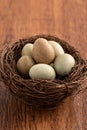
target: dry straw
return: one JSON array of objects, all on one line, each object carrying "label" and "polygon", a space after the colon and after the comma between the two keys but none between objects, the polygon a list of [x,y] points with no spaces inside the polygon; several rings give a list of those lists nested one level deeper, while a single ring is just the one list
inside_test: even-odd
[{"label": "dry straw", "polygon": [[[83,89],[83,86],[81,86],[83,80],[84,81],[87,77],[87,61],[83,59],[82,58],[77,50],[66,42],[62,40],[57,37],[48,35],[35,35],[37,36],[28,37],[30,38],[20,40],[17,42],[3,46],[0,51],[0,80],[1,80],[5,83],[7,88],[11,91],[12,94],[21,99],[31,106],[42,109],[52,109],[59,105],[65,98],[75,93],[76,92],[82,91]],[[29,79],[20,75],[19,74],[16,67],[16,63],[19,58],[21,55],[21,51],[24,45],[29,42],[33,44],[36,39],[40,37],[42,37],[47,39],[48,40],[53,40],[58,42],[63,47],[64,51],[70,54],[75,58],[76,62],[76,64],[72,71],[69,75],[64,77],[58,76],[57,77],[55,80],[35,80]],[[86,89],[86,87],[85,85],[84,89]]]}]

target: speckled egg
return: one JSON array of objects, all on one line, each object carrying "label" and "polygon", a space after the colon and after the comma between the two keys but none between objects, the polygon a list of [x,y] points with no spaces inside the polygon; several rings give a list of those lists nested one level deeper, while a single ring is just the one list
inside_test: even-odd
[{"label": "speckled egg", "polygon": [[48,64],[52,62],[53,61],[55,57],[55,53],[53,47],[49,44],[47,40],[43,38],[38,38],[34,43],[32,53],[33,53],[33,57],[37,63],[44,63]]}]

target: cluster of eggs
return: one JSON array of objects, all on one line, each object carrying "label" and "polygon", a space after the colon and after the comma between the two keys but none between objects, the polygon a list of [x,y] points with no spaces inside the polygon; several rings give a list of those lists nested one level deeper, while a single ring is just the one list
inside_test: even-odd
[{"label": "cluster of eggs", "polygon": [[75,64],[75,60],[70,54],[64,53],[64,50],[60,44],[55,41],[49,41],[43,38],[39,38],[33,43],[35,44],[29,43],[27,43],[23,48],[21,54],[21,56],[17,62],[17,68],[20,73],[21,74],[25,76],[26,75],[30,75],[28,76],[32,79],[49,79],[54,80],[56,77],[56,75],[60,75],[63,76],[68,75],[71,71]]}]

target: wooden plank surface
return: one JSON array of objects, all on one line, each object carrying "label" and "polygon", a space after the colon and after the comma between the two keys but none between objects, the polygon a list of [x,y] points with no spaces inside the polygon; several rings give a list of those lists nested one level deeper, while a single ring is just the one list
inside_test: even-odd
[{"label": "wooden plank surface", "polygon": [[[33,0],[0,0],[0,45],[4,44],[6,42],[12,42],[17,40],[21,38],[23,38],[37,34],[43,34],[41,33],[47,34],[56,35],[62,39],[66,40],[68,42],[79,50],[82,56],[87,59],[87,0],[37,0],[39,1]],[[0,84],[0,130],[87,130],[87,91],[86,91],[82,94],[77,95],[73,101],[72,97],[65,100],[65,102],[58,108],[54,111],[46,112],[36,112],[32,110],[26,105],[21,101],[20,101],[11,95],[5,87],[1,81]],[[87,85],[87,81],[83,85]]]}]

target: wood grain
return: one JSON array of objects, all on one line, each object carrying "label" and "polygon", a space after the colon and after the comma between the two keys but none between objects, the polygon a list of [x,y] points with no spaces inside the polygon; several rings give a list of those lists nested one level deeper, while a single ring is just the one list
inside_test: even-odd
[{"label": "wood grain", "polygon": [[[18,39],[30,36],[37,34],[43,34],[41,33],[55,35],[67,41],[79,50],[82,56],[87,59],[87,0],[54,0],[41,0],[35,1],[37,0],[17,0],[11,1],[13,0],[0,0],[0,46],[6,42],[12,42],[18,40]],[[87,130],[87,98],[87,91],[81,94],[77,95],[74,99],[71,97],[65,100],[66,101],[54,111],[45,112],[41,111],[37,112],[33,110],[23,102],[17,99],[13,96],[8,91],[5,86],[1,81],[0,83],[0,130]],[[87,85],[87,80],[83,85]]]}]

